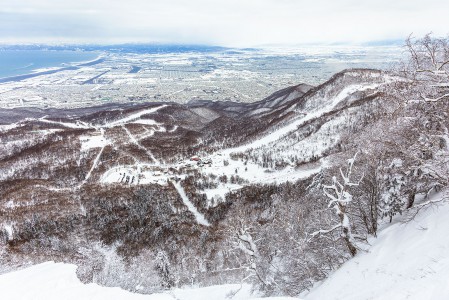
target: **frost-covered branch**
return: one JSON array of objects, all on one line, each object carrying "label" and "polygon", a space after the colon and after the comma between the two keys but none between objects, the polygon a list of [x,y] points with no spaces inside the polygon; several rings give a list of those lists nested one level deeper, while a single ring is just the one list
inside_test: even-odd
[{"label": "frost-covered branch", "polygon": [[260,256],[256,245],[250,233],[248,228],[242,226],[242,227],[237,235],[237,238],[239,241],[238,245],[241,250],[248,255],[252,257],[258,258]]},{"label": "frost-covered branch", "polygon": [[434,98],[430,98],[423,95],[421,95],[422,99],[427,102],[436,102],[441,100],[447,97],[449,97],[449,93],[445,94],[441,96]]},{"label": "frost-covered branch", "polygon": [[342,227],[341,224],[338,224],[333,227],[329,229],[325,230],[321,229],[312,233],[311,235],[310,233],[311,237],[319,236],[317,235],[327,234],[334,231],[334,230],[338,229]]},{"label": "frost-covered branch", "polygon": [[340,223],[330,229],[326,230],[321,229],[311,234],[312,237],[332,232],[337,229],[341,228],[342,232],[342,237],[346,244],[351,255],[354,256],[357,252],[355,245],[354,238],[352,234],[350,221],[347,212],[347,206],[352,200],[352,196],[348,190],[351,187],[358,186],[362,179],[357,182],[353,182],[352,179],[353,166],[358,153],[356,153],[353,158],[348,160],[348,166],[346,172],[345,172],[340,168],[341,183],[334,175],[332,178],[332,185],[323,185],[323,192],[329,199],[328,207],[334,209],[339,219]]}]

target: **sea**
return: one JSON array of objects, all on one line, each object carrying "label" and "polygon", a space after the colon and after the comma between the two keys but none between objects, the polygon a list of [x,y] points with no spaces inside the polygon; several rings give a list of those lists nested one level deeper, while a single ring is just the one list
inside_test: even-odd
[{"label": "sea", "polygon": [[[76,46],[47,48],[22,46],[12,47],[0,47],[0,84],[54,73],[60,70],[73,70],[86,63],[94,64],[102,62],[110,53],[114,57],[124,56],[132,58],[136,55],[146,54],[148,59],[143,60],[144,65],[151,58],[150,69],[156,65],[169,78],[191,77],[194,72],[200,81],[202,75],[218,70],[225,74],[232,74],[236,72],[249,72],[265,78],[269,81],[279,82],[279,78],[290,78],[289,82],[282,82],[286,85],[302,82],[314,85],[320,84],[336,73],[348,68],[372,68],[384,70],[391,69],[402,57],[402,49],[396,45],[382,46],[347,46],[343,45],[325,46],[310,46],[290,48],[280,47],[234,49],[220,47],[157,45],[115,45],[111,46]],[[138,73],[143,66],[135,66],[129,61],[131,69],[130,73]],[[174,61],[176,66],[169,65]],[[179,65],[180,61],[185,63]]]},{"label": "sea", "polygon": [[0,50],[0,78],[12,77],[32,73],[38,70],[52,68],[66,67],[72,65],[95,60],[100,54],[100,52],[92,51],[52,50]]}]

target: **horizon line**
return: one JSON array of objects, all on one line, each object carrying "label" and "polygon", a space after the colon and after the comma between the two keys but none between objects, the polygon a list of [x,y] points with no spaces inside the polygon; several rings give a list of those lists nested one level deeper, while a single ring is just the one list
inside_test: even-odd
[{"label": "horizon line", "polygon": [[263,44],[248,46],[241,46],[223,45],[203,43],[163,42],[152,41],[146,42],[142,42],[138,41],[134,42],[119,42],[115,43],[89,42],[15,42],[0,42],[0,48],[5,47],[23,47],[27,46],[32,47],[114,47],[137,46],[160,46],[165,47],[169,46],[174,47],[203,47],[229,49],[253,49],[276,48],[310,47],[314,47],[318,46],[322,47],[345,46],[359,46],[364,47],[373,46],[403,46],[405,42],[405,38],[403,39],[373,40],[374,41],[360,42],[343,42],[321,43],[317,42],[313,43],[283,44],[276,43],[270,44]]}]

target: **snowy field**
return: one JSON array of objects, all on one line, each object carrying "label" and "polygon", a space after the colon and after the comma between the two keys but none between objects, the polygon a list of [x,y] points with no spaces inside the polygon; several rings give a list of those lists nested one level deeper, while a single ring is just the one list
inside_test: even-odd
[{"label": "snowy field", "polygon": [[[371,246],[368,251],[359,254],[333,273],[328,279],[318,285],[310,292],[303,295],[303,300],[406,300],[440,300],[449,299],[449,241],[447,237],[447,228],[449,228],[449,204],[444,202],[420,212],[412,221],[406,223],[399,221],[393,224],[386,224],[377,237],[370,240]],[[0,283],[1,299],[15,300],[92,299],[103,299],[107,300],[122,299],[163,300],[218,300],[232,299],[236,300],[257,299],[258,295],[251,294],[251,287],[246,284],[225,285],[200,288],[177,289],[167,292],[149,295],[134,294],[118,288],[102,287],[96,284],[82,284],[76,276],[76,265],[47,262],[18,271],[0,275]],[[433,201],[441,199],[444,195],[440,193]],[[274,297],[266,299],[296,299]]]},{"label": "snowy field", "polygon": [[[179,300],[221,300],[232,299],[236,300],[257,299],[257,295],[251,294],[251,287],[247,284],[235,284],[189,289],[177,289],[158,294],[146,295],[132,293],[119,288],[103,287],[93,283],[89,284],[82,284],[76,276],[76,266],[71,264],[47,262],[26,269],[1,275],[0,282],[1,299],[16,300],[86,300]],[[274,299],[289,299],[287,298],[271,298]]]}]

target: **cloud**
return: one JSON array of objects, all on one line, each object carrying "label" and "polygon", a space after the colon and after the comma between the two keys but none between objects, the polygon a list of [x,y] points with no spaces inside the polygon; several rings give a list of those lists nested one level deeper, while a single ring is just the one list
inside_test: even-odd
[{"label": "cloud", "polygon": [[289,44],[346,42],[355,43],[377,40],[403,38],[411,32],[420,35],[431,31],[438,35],[445,35],[449,33],[449,18],[445,15],[449,10],[449,0],[428,0],[424,3],[420,0],[379,0],[375,1],[335,0],[226,0],[215,1],[209,0],[129,0],[125,1],[107,0],[64,0],[3,0],[0,9],[0,41],[56,42],[61,41],[108,43],[131,42],[198,43],[232,46],[249,46],[267,44]]}]

